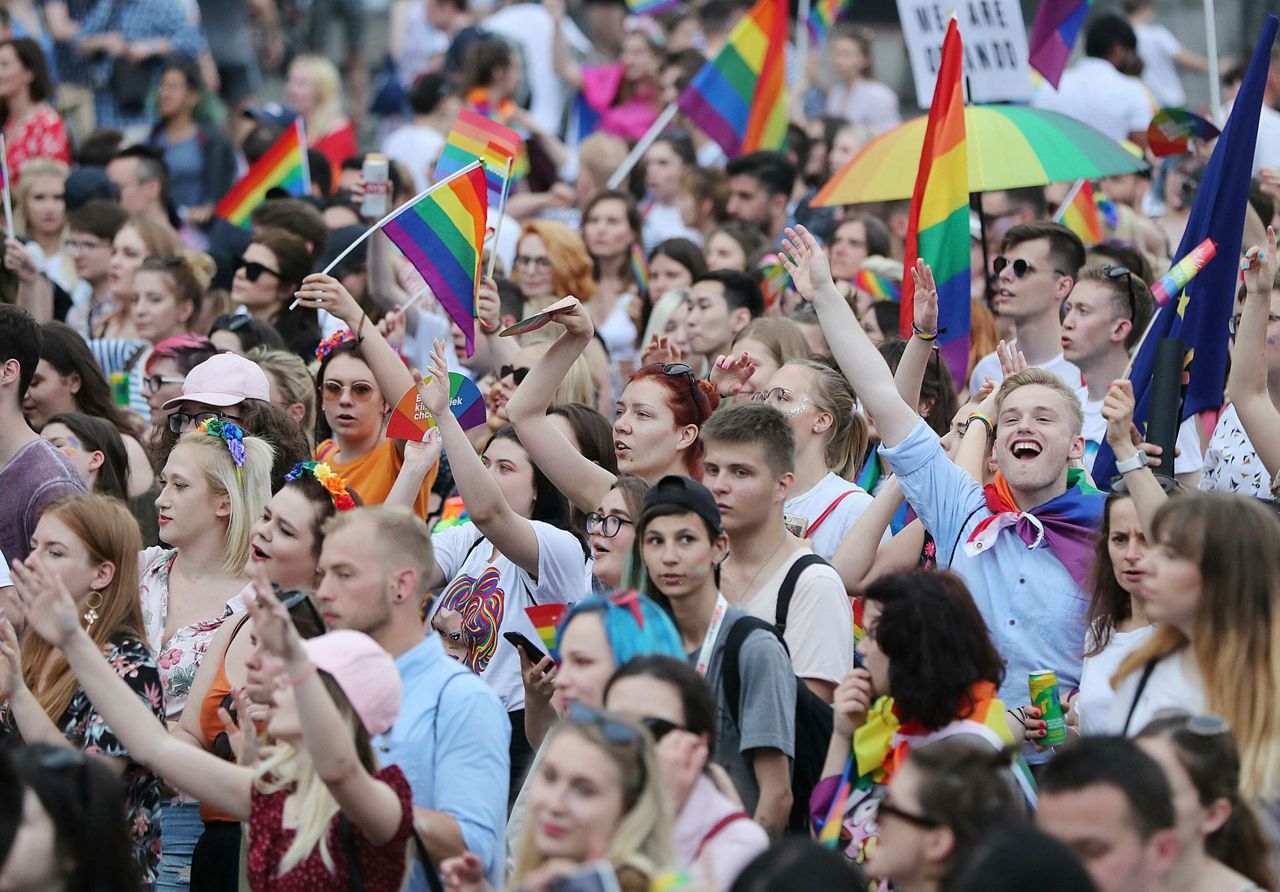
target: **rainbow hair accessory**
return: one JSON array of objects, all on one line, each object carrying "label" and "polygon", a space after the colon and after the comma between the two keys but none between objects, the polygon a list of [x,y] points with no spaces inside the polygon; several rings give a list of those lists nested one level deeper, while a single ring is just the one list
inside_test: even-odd
[{"label": "rainbow hair accessory", "polygon": [[315,356],[317,361],[324,361],[334,349],[344,343],[356,341],[355,335],[348,329],[342,329],[327,337],[318,344],[315,351]]},{"label": "rainbow hair accessory", "polygon": [[304,461],[296,464],[285,477],[285,483],[309,478],[320,484],[330,495],[336,511],[346,511],[358,507],[347,489],[345,480],[334,472],[326,462]]},{"label": "rainbow hair accessory", "polygon": [[246,460],[246,453],[243,441],[243,431],[238,425],[215,418],[209,418],[199,424],[199,431],[208,435],[222,439],[226,445],[239,476],[240,468]]}]

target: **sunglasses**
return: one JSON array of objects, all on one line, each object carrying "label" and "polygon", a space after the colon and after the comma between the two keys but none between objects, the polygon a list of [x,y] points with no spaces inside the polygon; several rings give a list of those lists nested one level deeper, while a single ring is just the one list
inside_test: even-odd
[{"label": "sunglasses", "polygon": [[243,261],[240,266],[249,282],[256,283],[264,273],[268,273],[278,279],[281,279],[281,273],[255,261]]},{"label": "sunglasses", "polygon": [[348,386],[332,380],[326,380],[321,387],[321,394],[324,402],[336,402],[341,399],[344,392],[349,391],[353,400],[360,403],[368,402],[373,399],[374,395],[378,392],[374,385],[368,382],[358,381]]},{"label": "sunglasses", "polygon": [[[1036,272],[1038,268],[1024,259],[1020,258],[1011,261],[1003,255],[999,255],[992,261],[992,268],[997,276],[1006,268],[1010,266],[1013,276],[1020,280],[1031,273]],[[1055,273],[1060,276],[1065,276],[1065,272],[1055,269]]]},{"label": "sunglasses", "polygon": [[518,387],[525,379],[531,370],[531,367],[517,367],[508,364],[500,367],[499,372],[499,380],[511,377]]},{"label": "sunglasses", "polygon": [[648,729],[655,742],[659,741],[668,734],[674,731],[681,730],[685,730],[682,726],[662,718],[654,717],[645,717],[639,722],[642,726]]},{"label": "sunglasses", "polygon": [[697,398],[698,392],[697,377],[693,369],[690,365],[683,363],[669,363],[662,366],[662,373],[669,376],[682,376],[687,379],[690,390],[691,398],[695,407],[697,406]]},{"label": "sunglasses", "polygon": [[1131,271],[1126,266],[1105,264],[1101,266],[1101,270],[1109,280],[1125,279],[1125,286],[1129,304],[1131,321],[1137,319],[1136,295],[1134,291]]},{"label": "sunglasses", "polygon": [[879,802],[878,809],[878,816],[882,818],[886,816],[897,818],[914,826],[924,829],[935,829],[944,825],[940,822],[925,816],[905,811],[893,804],[887,798]]},{"label": "sunglasses", "polygon": [[[1240,313],[1231,316],[1228,322],[1228,328],[1229,334],[1233,336],[1237,335],[1242,317]],[[1280,322],[1280,315],[1269,313],[1268,318],[1268,324],[1278,322]]]},{"label": "sunglasses", "polygon": [[237,416],[231,416],[224,413],[214,412],[186,413],[176,412],[168,415],[168,427],[171,432],[178,434],[194,429],[204,422],[209,420],[216,419],[240,423],[241,419]]},{"label": "sunglasses", "polygon": [[633,525],[633,521],[618,515],[602,515],[596,512],[590,512],[586,518],[586,530],[588,534],[601,535],[606,538],[613,538],[618,534],[623,524]]},{"label": "sunglasses", "polygon": [[210,327],[210,333],[225,330],[237,333],[242,329],[249,325],[252,317],[248,315],[232,314],[223,314],[216,318]]},{"label": "sunglasses", "polygon": [[164,385],[169,384],[181,384],[186,380],[182,377],[174,376],[150,375],[143,378],[143,387],[146,392],[155,393],[159,392]]},{"label": "sunglasses", "polygon": [[579,725],[599,728],[608,742],[619,745],[633,745],[643,741],[643,735],[639,726],[616,718],[579,702],[575,702],[570,707],[566,718]]}]

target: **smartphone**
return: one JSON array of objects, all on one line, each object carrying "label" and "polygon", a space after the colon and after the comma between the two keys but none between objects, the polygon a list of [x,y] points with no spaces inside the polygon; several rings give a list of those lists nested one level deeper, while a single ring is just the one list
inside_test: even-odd
[{"label": "smartphone", "polygon": [[547,655],[529,640],[526,636],[518,632],[507,632],[502,635],[510,644],[522,649],[531,661],[536,665]]},{"label": "smartphone", "polygon": [[805,534],[808,524],[808,519],[800,515],[789,513],[784,514],[784,525],[788,531],[798,538],[805,539]]}]

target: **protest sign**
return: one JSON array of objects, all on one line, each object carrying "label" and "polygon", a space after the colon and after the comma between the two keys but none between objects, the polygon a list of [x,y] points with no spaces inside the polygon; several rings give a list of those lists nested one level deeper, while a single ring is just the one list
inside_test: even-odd
[{"label": "protest sign", "polygon": [[1017,0],[971,0],[954,6],[932,0],[897,0],[903,35],[912,69],[917,106],[929,108],[941,59],[941,49],[951,12],[955,11],[963,41],[966,102],[1029,101],[1032,91],[1027,35],[1021,8]]}]

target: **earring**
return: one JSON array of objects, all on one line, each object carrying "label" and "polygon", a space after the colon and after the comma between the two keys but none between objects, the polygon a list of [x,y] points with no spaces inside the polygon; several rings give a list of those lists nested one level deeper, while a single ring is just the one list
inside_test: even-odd
[{"label": "earring", "polygon": [[[101,592],[97,590],[91,590],[90,595],[83,618],[86,631],[94,624],[99,617],[99,610],[103,604],[103,596]],[[96,604],[94,600],[96,597]]]}]

